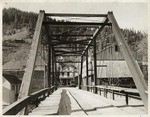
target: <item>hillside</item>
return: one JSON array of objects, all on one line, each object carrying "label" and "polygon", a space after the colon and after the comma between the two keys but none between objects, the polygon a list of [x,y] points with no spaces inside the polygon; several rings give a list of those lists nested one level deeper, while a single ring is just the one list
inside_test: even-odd
[{"label": "hillside", "polygon": [[[13,59],[16,61],[21,61],[21,59],[24,59],[24,56],[28,55],[29,49],[30,51],[30,47],[32,40],[33,30],[34,30],[37,17],[37,14],[34,13],[21,11],[17,9],[13,8],[8,8],[10,9],[3,9],[3,55],[3,64],[7,63],[8,62]],[[147,61],[148,52],[147,51],[148,48],[147,43],[147,34],[139,31],[136,31],[128,29],[122,29],[123,34],[127,42],[131,49],[137,52],[139,56],[142,56],[143,60],[143,61]],[[71,31],[68,30],[68,28],[56,28],[58,29],[51,28],[53,34],[77,34],[78,32],[81,34],[85,34],[83,33],[89,34],[93,33],[94,30],[90,29],[86,30],[83,28],[82,30],[78,28],[72,28],[70,29]],[[102,44],[105,45],[103,46],[107,45],[107,42],[111,42],[111,40],[114,40],[114,35],[113,35],[110,27],[106,27],[98,36],[97,40],[99,41],[99,40],[103,39],[108,40]],[[61,22],[55,19],[48,19],[54,22]],[[66,41],[68,39],[74,39],[72,38],[65,37]],[[60,39],[62,39],[63,40],[64,39],[60,37]],[[62,20],[61,20],[62,22],[64,21]]]}]

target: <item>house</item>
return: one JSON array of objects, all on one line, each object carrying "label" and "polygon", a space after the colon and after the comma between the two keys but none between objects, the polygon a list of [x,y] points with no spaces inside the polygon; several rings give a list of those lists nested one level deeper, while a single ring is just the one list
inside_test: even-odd
[{"label": "house", "polygon": [[[101,81],[105,80],[109,81],[111,79],[131,79],[133,82],[131,72],[128,67],[126,62],[117,45],[114,45],[107,48],[102,51],[97,51],[97,71],[98,85],[101,84]],[[89,64],[89,70],[88,72],[91,77],[93,73],[94,75],[94,63],[93,56],[92,52],[88,52],[90,53],[88,60]],[[83,85],[86,85],[86,61],[84,61],[83,64],[83,70],[82,74],[83,80]],[[132,52],[136,60],[140,66],[140,61],[142,60],[141,56],[138,56],[137,53]],[[92,85],[94,82],[94,80],[92,76],[90,79],[89,77],[89,85]]]},{"label": "house", "polygon": [[16,101],[18,97],[19,91],[21,84],[21,80],[14,75],[4,74],[3,75],[3,81],[2,85],[3,93],[3,109],[6,105],[7,106]]},{"label": "house", "polygon": [[[26,63],[28,59],[28,56],[25,56],[26,53],[25,52],[17,58],[16,59],[12,58],[11,60],[3,65],[3,77],[4,75],[3,81],[6,81],[2,84],[4,85],[3,92],[3,102],[5,102],[5,105],[8,105],[15,101],[16,101],[17,97],[20,87],[21,83],[24,73],[24,71],[26,67]],[[47,86],[46,77],[46,65],[43,59],[39,56],[36,61],[35,65],[35,69],[34,70],[32,82],[34,82],[31,84],[31,88],[30,92],[32,93],[37,91]],[[18,82],[17,78],[18,80],[19,78],[19,86],[15,84],[15,87],[13,83],[14,81]],[[8,80],[8,77],[14,78],[13,79],[13,81],[11,80],[10,82],[10,78]],[[11,89],[13,88],[17,90],[15,90]],[[18,55],[13,55],[16,56]]]},{"label": "house", "polygon": [[66,65],[65,66],[60,68],[60,74],[59,77],[61,86],[62,85],[69,86],[71,82],[72,81],[76,80],[74,79],[76,75],[77,76],[78,75],[76,67],[70,64],[68,64]]}]

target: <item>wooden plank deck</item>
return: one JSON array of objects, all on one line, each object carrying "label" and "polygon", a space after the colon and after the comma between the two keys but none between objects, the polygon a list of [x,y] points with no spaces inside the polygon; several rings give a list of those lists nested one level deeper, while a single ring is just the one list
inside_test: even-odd
[{"label": "wooden plank deck", "polygon": [[57,115],[60,101],[61,97],[61,95],[62,89],[58,89],[60,90],[57,90],[43,101],[40,103],[38,107],[34,109],[31,113],[28,114],[31,115]]},{"label": "wooden plank deck", "polygon": [[72,104],[67,106],[71,106],[71,115],[123,115],[146,114],[146,111],[144,111],[144,106],[140,107],[141,108],[136,108],[129,106],[128,106],[123,103],[118,102],[114,100],[106,98],[97,94],[93,94],[93,93],[82,90],[80,90],[76,88],[60,88],[51,95],[41,102],[39,106],[30,113],[30,115],[56,115],[58,114],[59,104],[60,106],[61,94],[62,90],[66,90],[67,91],[66,95],[67,94],[69,98],[69,102],[65,101],[67,102],[65,103]]}]

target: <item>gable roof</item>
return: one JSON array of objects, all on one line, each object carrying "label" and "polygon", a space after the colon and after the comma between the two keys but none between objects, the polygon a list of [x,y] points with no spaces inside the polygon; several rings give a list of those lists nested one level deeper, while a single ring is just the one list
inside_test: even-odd
[{"label": "gable roof", "polygon": [[[23,58],[20,60],[14,60],[12,59],[8,62],[3,65],[3,70],[22,70],[26,67],[26,63],[28,59],[26,56],[25,58]],[[37,59],[35,65],[36,66],[42,66],[46,65],[46,64],[42,58],[41,57],[37,57]]]},{"label": "gable roof", "polygon": [[21,80],[14,75],[7,74],[3,74],[4,78],[11,84],[21,84]]}]

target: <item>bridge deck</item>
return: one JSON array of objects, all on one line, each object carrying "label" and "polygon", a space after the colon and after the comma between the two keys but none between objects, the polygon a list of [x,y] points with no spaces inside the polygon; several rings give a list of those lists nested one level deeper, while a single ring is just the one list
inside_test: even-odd
[{"label": "bridge deck", "polygon": [[[144,111],[144,106],[138,105],[136,103],[135,107],[128,106],[123,103],[118,102],[111,99],[106,98],[101,96],[97,94],[93,94],[93,93],[82,90],[80,90],[76,88],[60,88],[51,95],[41,102],[38,107],[31,112],[30,115],[55,115],[59,114],[59,113],[60,102],[62,101],[62,91],[64,90],[66,91],[66,95],[70,98],[67,98],[67,100],[63,100],[63,104],[65,108],[68,112],[66,112],[72,115],[109,115],[107,114],[114,115],[125,115],[132,114],[130,115],[137,114],[146,114],[146,111]],[[139,106],[141,107],[139,108],[135,108]],[[70,108],[72,109],[69,109]]]}]

